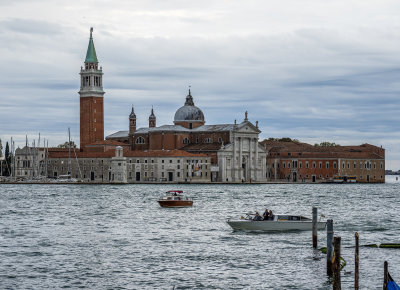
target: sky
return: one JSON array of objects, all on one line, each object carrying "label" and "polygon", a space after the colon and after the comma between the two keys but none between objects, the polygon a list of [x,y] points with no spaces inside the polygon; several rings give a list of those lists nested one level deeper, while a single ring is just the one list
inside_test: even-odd
[{"label": "sky", "polygon": [[0,0],[0,135],[3,145],[13,137],[17,146],[24,147],[26,134],[30,144],[40,135],[48,141],[50,146],[55,146],[68,140],[68,127],[74,141],[79,144],[79,72],[85,58],[91,26],[99,64],[103,69],[105,136],[120,130],[128,130],[128,116],[134,104],[138,127],[147,127],[152,105],[157,119],[157,125],[172,124],[175,111],[183,105],[190,85],[195,104],[202,109],[207,124],[242,122],[246,110],[251,123],[259,122],[261,140],[270,137],[289,137],[312,144],[327,141],[343,145],[359,145],[367,143],[386,148],[386,169],[400,170],[400,1],[372,0],[356,1],[284,0],[276,1],[254,0],[205,0],[201,1],[181,0],[88,0],[84,1],[34,0]]}]

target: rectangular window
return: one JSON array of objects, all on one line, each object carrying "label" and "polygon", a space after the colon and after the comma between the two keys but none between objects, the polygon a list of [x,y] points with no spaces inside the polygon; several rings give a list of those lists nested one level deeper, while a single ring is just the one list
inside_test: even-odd
[{"label": "rectangular window", "polygon": [[333,166],[336,170],[337,165],[336,162],[334,162]]},{"label": "rectangular window", "polygon": [[299,164],[299,168],[302,168],[302,162],[300,160]]},{"label": "rectangular window", "polygon": [[282,166],[283,164],[283,168],[285,168],[286,164],[285,166],[285,162],[283,162]]},{"label": "rectangular window", "polygon": [[356,162],[353,163],[353,168],[356,169]]},{"label": "rectangular window", "polygon": [[319,168],[322,169],[322,162],[319,162]]},{"label": "rectangular window", "polygon": [[306,168],[309,168],[309,163],[310,162],[306,161]]},{"label": "rectangular window", "polygon": [[316,162],[313,162],[313,168],[316,168]]},{"label": "rectangular window", "polygon": [[326,168],[329,169],[329,162],[326,162]]}]

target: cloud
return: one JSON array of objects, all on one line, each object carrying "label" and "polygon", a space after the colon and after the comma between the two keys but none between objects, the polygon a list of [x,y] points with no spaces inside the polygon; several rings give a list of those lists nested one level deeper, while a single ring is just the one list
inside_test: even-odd
[{"label": "cloud", "polygon": [[[36,137],[38,131],[49,136],[53,145],[65,142],[66,130],[71,127],[74,139],[79,140],[79,71],[85,57],[90,27],[94,26],[94,39],[98,57],[104,73],[103,80],[105,95],[105,135],[127,128],[130,106],[134,103],[139,127],[148,125],[148,115],[153,104],[157,118],[157,124],[172,124],[175,111],[183,104],[190,84],[195,103],[204,111],[207,124],[241,122],[247,109],[251,121],[258,121],[262,131],[261,138],[288,136],[312,143],[329,141],[345,145],[370,143],[387,147],[387,160],[400,160],[396,149],[400,144],[398,136],[400,79],[400,32],[397,21],[400,5],[392,2],[362,4],[352,1],[337,1],[326,3],[310,0],[300,2],[286,0],[281,3],[226,1],[103,1],[98,6],[96,1],[71,1],[66,2],[20,2],[2,6],[3,16],[0,21],[0,42],[7,45],[0,46],[0,104],[4,112],[0,117],[2,139],[29,134]],[[390,166],[394,169],[400,169],[400,163],[393,161]]]}]

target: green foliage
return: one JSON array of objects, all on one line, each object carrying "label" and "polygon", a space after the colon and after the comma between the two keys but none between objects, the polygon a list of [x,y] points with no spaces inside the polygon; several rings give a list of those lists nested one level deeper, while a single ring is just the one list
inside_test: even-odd
[{"label": "green foliage", "polygon": [[[60,144],[56,147],[58,148],[69,148],[69,142],[64,142],[66,143]],[[73,142],[75,141],[70,141],[70,144],[71,148],[75,148],[77,147],[75,143]]]},{"label": "green foliage", "polygon": [[323,142],[322,142],[319,144],[318,145],[317,143],[313,145],[316,147],[330,147],[341,146],[338,144],[325,141]]},{"label": "green foliage", "polygon": [[298,139],[292,139],[288,137],[276,138],[271,137],[266,140],[270,141],[274,141],[285,142],[289,142],[300,143]]},{"label": "green foliage", "polygon": [[9,144],[10,143],[6,142],[5,153],[5,161],[3,163],[3,176],[10,176],[11,161],[12,157],[11,153],[10,152]]}]

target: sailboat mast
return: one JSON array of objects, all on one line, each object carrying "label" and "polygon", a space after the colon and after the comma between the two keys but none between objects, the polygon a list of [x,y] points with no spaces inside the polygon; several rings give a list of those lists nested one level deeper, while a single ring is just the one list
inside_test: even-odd
[{"label": "sailboat mast", "polygon": [[48,140],[45,141],[47,141],[47,145],[45,145],[45,161],[46,159],[45,165],[46,179],[49,176],[48,171]]},{"label": "sailboat mast", "polygon": [[40,157],[39,153],[40,155],[40,131],[39,133],[38,143],[38,147],[36,151],[37,157],[37,170],[39,178],[41,174],[40,165],[40,160],[39,155]]},{"label": "sailboat mast", "polygon": [[69,146],[68,149],[69,147],[68,156],[68,173],[66,173],[70,176],[67,178],[71,178],[71,167],[70,169],[71,165],[71,143],[70,132],[70,128],[68,128],[69,142],[68,141]]}]

